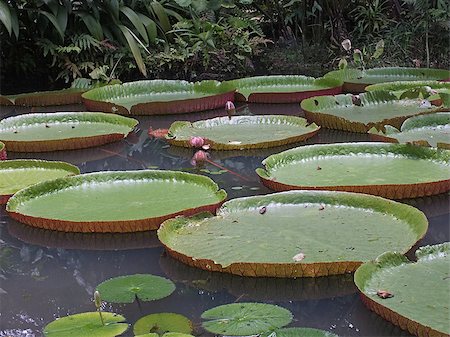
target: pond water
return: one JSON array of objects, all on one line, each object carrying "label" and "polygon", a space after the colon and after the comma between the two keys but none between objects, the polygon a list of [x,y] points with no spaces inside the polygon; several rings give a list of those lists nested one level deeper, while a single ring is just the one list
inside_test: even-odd
[{"label": "pond water", "polygon": [[[2,206],[0,215],[0,336],[23,337],[41,336],[42,328],[53,319],[70,314],[96,310],[91,299],[96,285],[108,278],[137,273],[151,273],[169,278],[176,283],[177,288],[171,296],[157,301],[123,305],[107,304],[105,309],[123,314],[131,324],[144,315],[160,312],[175,312],[187,316],[199,327],[201,313],[214,306],[236,302],[256,301],[280,305],[290,310],[294,316],[293,326],[312,327],[331,331],[341,336],[410,336],[408,334],[367,309],[360,300],[353,282],[353,275],[299,279],[246,278],[203,271],[186,266],[166,255],[154,232],[123,234],[85,234],[63,233],[31,228],[10,219]],[[66,161],[78,166],[83,173],[110,170],[139,170],[149,168],[179,170],[208,175],[228,192],[228,198],[270,193],[259,181],[255,170],[268,155],[282,151],[288,147],[257,151],[234,151],[212,152],[209,160],[235,173],[225,172],[210,164],[204,167],[208,172],[193,167],[190,163],[194,150],[172,147],[162,140],[147,137],[148,128],[167,128],[175,119],[192,121],[224,115],[224,109],[201,113],[171,116],[154,116],[136,117],[140,122],[138,131],[121,142],[90,149],[36,154],[8,154],[8,159],[31,158]],[[449,241],[449,194],[404,201],[418,208],[426,214],[430,223],[429,230],[417,246]],[[369,141],[366,135],[327,130],[322,130],[307,142],[308,144],[356,141]],[[303,115],[298,104],[290,105],[244,105],[240,113]],[[65,107],[35,109],[32,111],[70,111],[83,110],[82,105]],[[16,112],[2,108],[0,117],[30,111],[21,107]],[[131,327],[124,336],[133,336]],[[198,334],[209,336],[199,329]]]}]

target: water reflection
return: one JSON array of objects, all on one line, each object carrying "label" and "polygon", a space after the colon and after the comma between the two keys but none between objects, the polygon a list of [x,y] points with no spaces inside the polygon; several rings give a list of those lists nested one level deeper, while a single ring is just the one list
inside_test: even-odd
[{"label": "water reflection", "polygon": [[242,277],[225,273],[214,272],[209,272],[188,266],[174,259],[167,254],[163,254],[160,259],[159,263],[161,268],[168,277],[173,280],[187,285],[194,288],[214,292],[225,290],[242,301],[300,301],[343,296],[355,293],[357,289],[353,281],[353,274],[348,274],[328,277],[287,279],[258,277],[259,278]]}]

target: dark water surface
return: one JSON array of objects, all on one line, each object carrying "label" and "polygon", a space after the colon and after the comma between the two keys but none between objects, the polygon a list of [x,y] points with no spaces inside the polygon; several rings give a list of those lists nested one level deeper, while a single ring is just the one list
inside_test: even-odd
[{"label": "dark water surface", "polygon": [[[290,310],[294,316],[293,326],[312,327],[331,331],[341,336],[408,336],[410,335],[365,308],[353,283],[353,275],[298,279],[247,278],[217,273],[211,273],[186,266],[165,254],[154,232],[123,234],[85,234],[63,233],[32,228],[9,219],[3,206],[0,211],[0,336],[23,337],[41,336],[42,328],[55,318],[71,314],[96,310],[91,299],[96,285],[110,277],[138,273],[149,273],[167,277],[176,283],[177,288],[171,296],[158,301],[120,305],[107,304],[105,309],[124,315],[130,325],[144,315],[160,312],[175,312],[185,315],[199,327],[201,313],[215,306],[240,301],[257,301],[280,305]],[[147,138],[147,128],[167,128],[175,120],[198,120],[225,114],[223,109],[209,112],[185,115],[145,117],[136,117],[140,122],[138,131],[123,141],[91,149],[35,154],[8,153],[8,159],[35,158],[66,161],[77,165],[83,173],[110,170],[139,170],[149,168],[180,170],[208,175],[227,191],[229,198],[270,193],[260,182],[254,171],[268,155],[296,146],[257,151],[234,151],[212,152],[210,159],[217,164],[237,173],[209,174],[193,167],[190,163],[194,150],[169,146],[165,141]],[[449,241],[449,194],[404,201],[424,211],[430,224],[428,233],[418,246]],[[307,144],[355,141],[368,141],[367,135],[325,130],[321,130]],[[242,113],[265,114],[284,114],[303,115],[298,105],[252,105],[243,109]],[[83,106],[57,107],[57,110],[82,110]],[[2,108],[0,117],[11,115],[13,111]],[[213,172],[220,169],[209,164],[205,168]],[[133,336],[131,327],[124,336]],[[17,112],[22,113],[30,110],[20,108]],[[209,335],[199,329],[198,334]],[[51,111],[47,108],[34,111]]]}]

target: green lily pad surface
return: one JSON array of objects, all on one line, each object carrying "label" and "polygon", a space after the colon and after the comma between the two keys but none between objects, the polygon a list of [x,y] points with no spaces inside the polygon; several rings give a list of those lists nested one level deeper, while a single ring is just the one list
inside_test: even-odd
[{"label": "green lily pad surface", "polygon": [[103,300],[115,303],[130,303],[134,302],[136,298],[143,301],[150,301],[160,299],[169,296],[175,289],[173,282],[165,278],[148,274],[136,274],[134,275],[120,276],[105,281],[98,285],[96,289],[100,293]]},{"label": "green lily pad surface", "polygon": [[183,217],[167,220],[158,231],[158,237],[171,255],[185,263],[207,270],[225,272],[247,276],[268,276],[281,277],[318,276],[344,273],[354,271],[362,262],[371,260],[388,249],[406,252],[424,235],[427,229],[427,221],[423,213],[412,207],[377,197],[351,193],[320,191],[291,191],[282,193],[236,199],[226,202],[218,211],[216,216],[206,213],[187,218]]},{"label": "green lily pad surface", "polygon": [[274,190],[309,189],[340,190],[367,193],[387,197],[392,199],[409,198],[442,193],[450,190],[450,151],[399,144],[373,143],[341,143],[298,147],[270,156],[263,161],[264,169],[258,168],[257,173],[265,185]]},{"label": "green lily pad surface", "polygon": [[381,91],[374,91],[361,94],[356,96],[349,94],[345,95],[313,97],[302,101],[301,106],[308,120],[326,128],[365,133],[372,127],[380,127],[385,124],[389,124],[399,128],[402,122],[409,117],[416,115],[438,112],[446,108],[432,106],[429,101],[421,99],[399,99],[392,93]]},{"label": "green lily pad surface", "polygon": [[0,161],[0,204],[5,203],[10,196],[22,189],[42,181],[50,180],[71,175],[76,175],[80,173],[79,169],[76,166],[63,162],[36,160],[6,160],[4,161]]},{"label": "green lily pad surface", "polygon": [[128,329],[128,324],[124,323],[125,319],[123,316],[117,314],[106,312],[102,312],[102,316],[105,324],[103,326],[98,312],[85,312],[60,318],[48,324],[43,331],[45,337],[78,337],[82,336],[97,337],[114,337],[120,335]]},{"label": "green lily pad surface", "polygon": [[140,335],[150,333],[157,333],[158,335],[162,335],[170,332],[175,333],[190,334],[192,331],[192,323],[189,319],[182,315],[174,313],[158,313],[145,316],[141,318],[134,324],[133,331],[135,335]]},{"label": "green lily pad surface", "polygon": [[234,92],[234,88],[228,84],[215,81],[190,82],[175,80],[147,80],[107,86],[93,89],[83,94],[83,99],[85,104],[89,110],[94,111],[117,112],[123,114],[155,114],[178,113],[204,110],[223,107],[228,100],[233,100]]},{"label": "green lily pad surface", "polygon": [[411,117],[404,122],[399,130],[389,125],[384,126],[385,131],[379,131],[374,128],[368,131],[374,139],[391,142],[406,143],[412,143],[416,145],[422,145],[450,149],[450,112],[446,113],[440,113]]},{"label": "green lily pad surface", "polygon": [[291,312],[284,308],[275,305],[260,303],[234,303],[216,307],[206,311],[200,316],[206,321],[202,323],[203,328],[210,332],[222,335],[239,336],[245,336],[257,334],[282,327],[290,323],[293,318]]},{"label": "green lily pad surface", "polygon": [[29,106],[55,106],[59,105],[80,104],[83,102],[81,97],[82,93],[86,91],[86,89],[74,88],[69,88],[65,89],[53,91],[47,91],[28,93],[21,94],[8,96],[7,97],[12,103],[16,105]]},{"label": "green lily pad surface", "polygon": [[397,67],[386,67],[384,68],[376,68],[363,70],[355,69],[348,69],[332,71],[326,74],[324,77],[338,79],[344,81],[344,91],[355,92],[363,92],[366,86],[373,84],[386,82],[407,81],[445,80],[450,79],[450,71],[443,69],[419,68]]},{"label": "green lily pad surface", "polygon": [[278,329],[273,331],[262,334],[261,337],[339,337],[335,334],[331,333],[327,331],[311,328],[284,328]]},{"label": "green lily pad surface", "polygon": [[214,211],[223,201],[226,197],[225,191],[219,190],[217,185],[209,178],[198,175],[172,171],[143,170],[136,171],[99,172],[59,179],[35,185],[18,193],[10,199],[6,209],[10,215],[20,221],[33,226],[56,230],[82,232],[126,232],[147,230],[158,228],[161,222],[176,215],[182,214],[191,215],[201,211]]},{"label": "green lily pad surface", "polygon": [[7,146],[10,151],[29,152],[58,150],[82,148],[103,144],[124,138],[138,124],[137,120],[117,115],[101,113],[81,112],[60,112],[56,113],[37,113],[21,115],[4,119],[0,123],[0,138]]},{"label": "green lily pad surface", "polygon": [[[447,299],[450,293],[450,243],[447,243],[419,248],[416,252],[417,262],[411,262],[398,253],[387,252],[381,255],[373,262],[366,263],[359,268],[355,274],[355,283],[363,295],[364,301],[368,307],[386,319],[417,336],[448,336],[450,332],[450,326],[449,322],[450,312]],[[383,292],[389,296],[382,296]]]},{"label": "green lily pad surface", "polygon": [[291,116],[266,115],[262,116],[235,116],[230,119],[227,117],[219,117],[207,120],[199,121],[193,123],[187,122],[176,122],[171,125],[167,138],[171,144],[188,147],[191,147],[189,140],[193,137],[201,137],[205,139],[205,143],[210,144],[212,149],[225,150],[264,148],[283,145],[295,142],[303,141],[312,136],[319,131],[320,127],[314,124],[308,124],[307,119]]},{"label": "green lily pad surface", "polygon": [[430,80],[428,81],[401,81],[381,83],[374,84],[370,85],[365,88],[366,91],[390,91],[395,93],[398,98],[406,91],[418,88],[424,88],[434,90],[438,93],[442,92],[446,92],[450,91],[450,82],[446,82],[434,81]]},{"label": "green lily pad surface", "polygon": [[341,80],[333,79],[316,78],[297,75],[286,75],[282,76],[262,76],[238,79],[228,82],[237,89],[236,96],[238,100],[259,103],[281,103],[300,102],[301,100],[312,96],[330,94],[336,94],[340,93],[343,82]]}]

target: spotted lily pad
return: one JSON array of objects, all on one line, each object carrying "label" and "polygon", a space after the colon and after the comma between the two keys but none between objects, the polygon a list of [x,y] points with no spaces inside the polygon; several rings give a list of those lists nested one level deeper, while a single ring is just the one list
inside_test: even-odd
[{"label": "spotted lily pad", "polygon": [[137,298],[143,301],[150,301],[160,299],[169,296],[175,289],[173,282],[165,278],[149,274],[136,274],[134,275],[120,276],[105,281],[98,285],[96,289],[100,293],[103,300],[115,303],[132,303]]},{"label": "spotted lily pad", "polygon": [[182,315],[174,313],[158,313],[145,316],[141,318],[134,324],[133,331],[135,335],[138,335],[150,333],[156,333],[159,335],[164,335],[170,332],[175,333],[190,334],[192,331],[192,323],[189,319]]},{"label": "spotted lily pad", "polygon": [[22,189],[37,183],[71,175],[76,175],[80,173],[79,169],[76,166],[63,162],[36,160],[6,160],[4,161],[0,161],[0,204],[5,204],[7,201],[13,194]]},{"label": "spotted lily pad", "polygon": [[47,91],[28,93],[21,94],[8,96],[7,97],[12,103],[16,105],[27,106],[55,106],[59,105],[80,104],[83,102],[81,97],[82,93],[86,91],[86,89],[74,88],[69,88],[67,89],[58,90],[52,91]]},{"label": "spotted lily pad", "polygon": [[345,95],[313,97],[302,101],[301,106],[308,120],[326,128],[355,132],[366,133],[370,128],[374,127],[381,128],[384,124],[389,124],[398,128],[405,119],[417,115],[432,113],[445,110],[445,108],[433,106],[429,101],[421,99],[399,99],[392,93],[381,91],[373,91],[354,96],[350,94]]},{"label": "spotted lily pad", "polygon": [[203,328],[210,332],[222,335],[237,336],[245,336],[257,334],[282,327],[288,324],[292,321],[293,317],[290,311],[284,308],[275,305],[260,303],[235,303],[231,304],[223,305],[205,311],[201,316],[206,321],[202,323]]},{"label": "spotted lily pad", "polygon": [[297,75],[282,75],[280,76],[262,76],[238,79],[228,82],[233,86],[237,88],[236,96],[236,100],[257,103],[297,103],[306,98],[319,95],[332,95],[341,93],[343,81],[329,78],[327,79],[322,78],[314,79],[316,78]]},{"label": "spotted lily pad", "polygon": [[10,216],[21,222],[37,227],[70,232],[130,232],[157,229],[164,220],[181,214],[190,215],[203,211],[210,211],[214,212],[226,197],[225,191],[219,190],[217,185],[209,178],[204,176],[174,171],[142,170],[136,171],[99,172],[59,179],[34,185],[15,194],[9,201],[7,207]]},{"label": "spotted lily pad", "polygon": [[400,130],[397,129],[389,125],[384,125],[384,131],[379,131],[375,128],[370,129],[369,133],[374,140],[396,143],[411,143],[415,145],[436,147],[450,149],[450,112],[446,113],[439,113],[412,117],[406,120],[403,123]]},{"label": "spotted lily pad", "polygon": [[386,82],[407,81],[445,80],[450,79],[450,71],[443,69],[419,68],[397,67],[386,67],[384,68],[376,68],[363,70],[355,69],[348,69],[332,71],[326,74],[324,77],[337,79],[345,81],[343,87],[344,92],[352,92],[356,93],[363,92],[366,86],[373,84]]},{"label": "spotted lily pad", "polygon": [[306,276],[311,277],[352,272],[363,262],[371,260],[388,249],[405,253],[425,234],[428,225],[425,215],[413,207],[374,196],[350,193],[322,191],[292,191],[288,192],[234,199],[225,203],[218,211],[216,216],[204,213],[188,218],[182,217],[166,220],[158,231],[158,236],[170,255],[189,265],[206,270],[224,272],[245,276],[294,277]]},{"label": "spotted lily pad", "polygon": [[191,147],[189,140],[193,137],[202,137],[205,141],[205,143],[210,145],[212,149],[221,150],[233,150],[265,148],[284,145],[305,140],[316,134],[320,128],[313,123],[308,125],[307,121],[303,118],[291,116],[269,115],[262,116],[235,116],[230,119],[227,117],[219,117],[207,120],[199,121],[193,123],[177,121],[171,125],[167,138],[170,144],[187,147]]},{"label": "spotted lily pad", "polygon": [[6,145],[9,151],[24,152],[35,152],[78,149],[101,145],[120,140],[127,136],[130,131],[138,124],[137,120],[117,115],[101,113],[79,112],[60,112],[56,113],[42,113],[28,114],[10,117],[0,121],[0,138]]},{"label": "spotted lily pad", "polygon": [[[270,156],[263,161],[264,169],[258,168],[256,171],[265,186],[278,191],[297,189],[336,190],[374,194],[392,199],[412,198],[443,193],[450,190],[450,151],[402,144],[370,143],[341,143],[339,144],[325,144],[299,147]],[[400,175],[399,172],[408,172]]]},{"label": "spotted lily pad", "polygon": [[262,334],[261,337],[338,337],[337,335],[327,331],[311,328],[284,328],[278,329],[273,331]]},{"label": "spotted lily pad", "polygon": [[123,316],[117,314],[106,312],[102,312],[102,316],[105,324],[103,326],[98,312],[85,312],[60,318],[46,325],[43,331],[45,337],[78,337],[82,336],[97,337],[114,337],[120,335],[128,329],[128,324],[124,323],[125,319]]},{"label": "spotted lily pad", "polygon": [[381,83],[370,85],[365,88],[366,91],[379,91],[379,90],[392,92],[399,98],[409,93],[414,94],[412,97],[415,97],[417,94],[423,98],[427,98],[435,105],[441,105],[442,102],[439,96],[440,93],[450,93],[450,82],[430,81],[404,81]]},{"label": "spotted lily pad", "polygon": [[450,293],[450,243],[447,243],[419,248],[416,252],[417,262],[411,262],[399,253],[388,252],[381,255],[375,261],[364,264],[355,272],[355,282],[361,293],[364,303],[372,310],[384,318],[417,336],[450,336],[450,327],[449,323],[450,311],[447,300]]},{"label": "spotted lily pad", "polygon": [[89,110],[93,111],[116,112],[122,114],[149,115],[158,114],[183,113],[219,108],[223,107],[227,101],[232,101],[234,98],[234,88],[228,84],[215,81],[190,82],[175,80],[147,80],[107,86],[90,90],[82,95],[85,104]]}]

